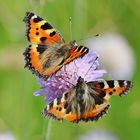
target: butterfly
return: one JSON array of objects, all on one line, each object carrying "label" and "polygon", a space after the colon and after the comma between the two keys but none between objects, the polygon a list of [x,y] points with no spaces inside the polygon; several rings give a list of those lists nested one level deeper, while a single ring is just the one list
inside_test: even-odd
[{"label": "butterfly", "polygon": [[63,93],[61,97],[55,99],[46,106],[43,111],[44,116],[47,116],[53,119],[61,120],[65,120],[78,123],[80,121],[88,122],[89,121],[96,121],[106,113],[110,106],[109,101],[109,99],[114,95],[124,96],[131,88],[132,87],[132,83],[131,81],[121,80],[117,80],[99,81],[85,82],[83,78],[79,76],[76,86],[71,89],[70,91]]},{"label": "butterfly", "polygon": [[76,41],[71,41],[67,43],[66,44],[62,36],[45,20],[31,12],[27,12],[24,19],[22,20],[25,22],[26,26],[26,34],[28,41],[32,43],[26,49],[24,53],[23,54],[25,58],[26,63],[25,66],[26,67],[38,76],[40,76],[46,78],[58,71],[60,68],[69,63],[75,59],[79,57],[83,57],[89,50],[88,48],[81,45],[77,45]]}]

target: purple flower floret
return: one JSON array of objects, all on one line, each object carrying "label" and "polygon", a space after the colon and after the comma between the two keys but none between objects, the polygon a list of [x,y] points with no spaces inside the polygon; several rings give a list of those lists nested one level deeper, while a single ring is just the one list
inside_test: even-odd
[{"label": "purple flower floret", "polygon": [[41,88],[41,89],[35,92],[34,95],[37,96],[41,96],[44,94],[46,95],[45,100],[47,102],[49,102],[62,95],[62,93],[67,91],[71,89],[72,87],[76,85],[79,76],[81,76],[87,82],[94,81],[100,79],[102,79],[102,76],[107,72],[104,70],[97,70],[97,68],[99,65],[97,58],[98,58],[96,53],[94,52],[90,52],[81,58],[77,58],[77,59],[64,66],[55,74],[49,78],[45,81],[41,78],[38,79],[38,83],[40,84]]}]

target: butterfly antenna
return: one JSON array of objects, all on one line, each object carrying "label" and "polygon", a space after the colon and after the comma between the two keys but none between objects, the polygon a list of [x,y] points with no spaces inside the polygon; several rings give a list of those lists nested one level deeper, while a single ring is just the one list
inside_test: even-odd
[{"label": "butterfly antenna", "polygon": [[69,17],[69,24],[70,28],[69,26],[70,34],[70,38],[72,41],[72,19],[73,18]]},{"label": "butterfly antenna", "polygon": [[62,79],[66,82],[72,85],[72,86],[76,86],[70,82],[66,80],[62,77],[60,78]]},{"label": "butterfly antenna", "polygon": [[95,60],[95,61],[94,60],[92,64],[86,73],[84,77],[86,77],[86,76],[92,67],[93,65],[98,58],[98,55]]},{"label": "butterfly antenna", "polygon": [[[62,77],[60,78],[62,79],[66,82],[72,85],[72,86],[76,86]],[[65,65],[64,64],[64,69],[66,76],[67,74],[67,79],[69,79]]]},{"label": "butterfly antenna", "polygon": [[94,35],[88,36],[83,39],[83,38],[76,40],[80,42],[81,41],[85,42],[83,40],[95,37],[98,37],[99,35],[100,34],[96,34]]}]

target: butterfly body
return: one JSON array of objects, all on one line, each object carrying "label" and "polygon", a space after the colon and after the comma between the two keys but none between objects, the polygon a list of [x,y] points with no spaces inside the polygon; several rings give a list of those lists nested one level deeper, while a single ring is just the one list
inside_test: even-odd
[{"label": "butterfly body", "polygon": [[28,41],[32,43],[25,51],[24,53],[25,59],[26,62],[25,67],[27,67],[34,73],[39,76],[47,78],[49,76],[50,76],[56,72],[62,67],[75,59],[79,57],[81,57],[87,53],[88,53],[88,48],[83,46],[76,45],[76,41],[71,41],[67,43],[65,43],[65,42],[61,35],[45,20],[31,12],[27,12],[25,17],[23,21],[26,23],[26,35],[28,39]]},{"label": "butterfly body", "polygon": [[63,119],[73,122],[86,121],[84,122],[91,121],[95,121],[97,120],[104,115],[109,108],[110,107],[109,102],[110,97],[113,95],[123,95],[132,87],[132,83],[129,81],[120,80],[116,81],[111,80],[107,81],[95,81],[86,83],[83,78],[79,77],[78,82],[77,80],[77,85],[74,87],[68,92],[62,94],[62,97],[54,99],[54,101],[53,101],[46,106],[44,110],[44,115],[53,118],[60,120],[64,120]]},{"label": "butterfly body", "polygon": [[93,95],[91,94],[94,94],[92,90],[86,83],[83,78],[79,77],[76,87],[74,87],[74,89],[73,93],[75,93],[75,96],[73,96],[73,100],[71,101],[72,105],[72,113],[76,113],[80,115],[81,116],[86,113],[92,110],[95,106],[96,102],[95,98],[92,98]]}]

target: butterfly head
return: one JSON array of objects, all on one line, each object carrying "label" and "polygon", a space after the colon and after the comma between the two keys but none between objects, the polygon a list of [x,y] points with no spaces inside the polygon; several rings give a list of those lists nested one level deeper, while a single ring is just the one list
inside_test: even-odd
[{"label": "butterfly head", "polygon": [[76,40],[72,40],[74,41],[70,41],[70,44],[75,47],[78,46],[76,42]]},{"label": "butterfly head", "polygon": [[87,86],[85,81],[83,80],[85,79],[80,76],[78,79],[76,87],[76,91],[78,91],[75,93],[80,94],[81,94],[81,95],[85,93],[85,90]]},{"label": "butterfly head", "polygon": [[81,85],[86,82],[84,82],[84,77],[83,79],[80,75],[77,81],[77,85]]}]

